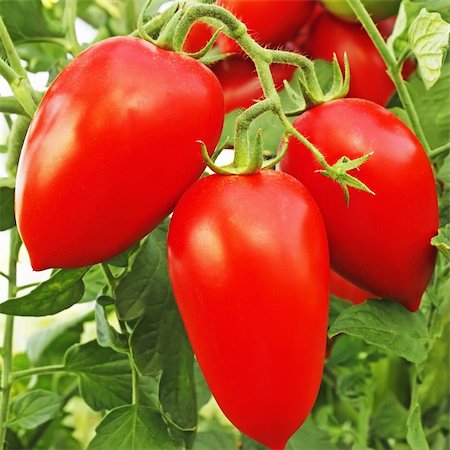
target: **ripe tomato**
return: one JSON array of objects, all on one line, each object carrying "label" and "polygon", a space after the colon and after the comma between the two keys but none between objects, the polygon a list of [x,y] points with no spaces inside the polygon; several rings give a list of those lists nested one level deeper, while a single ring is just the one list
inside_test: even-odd
[{"label": "ripe tomato", "polygon": [[[225,103],[225,114],[238,108],[246,108],[250,106],[257,100],[261,98],[263,94],[261,86],[254,65],[250,59],[245,59],[238,55],[220,61],[214,65],[212,69],[218,78],[223,88]],[[277,89],[283,89],[283,80],[290,80],[295,72],[295,67],[287,65],[273,64],[271,69],[273,80]]]},{"label": "ripe tomato", "polygon": [[73,267],[89,265],[106,259],[122,251],[147,233],[168,215],[185,189],[199,177],[205,167],[197,140],[203,140],[211,151],[219,139],[223,121],[223,96],[220,85],[213,73],[197,61],[156,47],[140,39],[125,37],[115,37],[96,44],[76,58],[54,81],[39,106],[25,142],[18,169],[16,195],[16,211],[19,230],[30,255],[32,265],[35,271],[51,267]]},{"label": "ripe tomato", "polygon": [[[249,32],[260,44],[275,48],[283,45],[296,35],[307,20],[313,9],[315,1],[293,0],[218,0],[217,4],[231,11],[242,21],[246,24]],[[239,52],[240,48],[233,40],[222,34],[218,40],[218,44],[223,52]]]},{"label": "ripe tomato", "polygon": [[[331,61],[335,52],[342,68],[344,52],[347,53],[350,66],[350,89],[347,96],[367,99],[375,102],[383,106],[387,104],[394,92],[395,88],[387,73],[386,65],[365,30],[358,24],[347,23],[338,19],[327,13],[322,13],[314,22],[311,27],[309,38],[306,43],[307,50],[313,59],[323,59]],[[406,78],[412,71],[413,66],[407,65],[403,74]]]},{"label": "ripe tomato", "polygon": [[330,293],[344,300],[347,300],[354,304],[359,304],[363,302],[369,298],[376,298],[376,296],[367,291],[360,288],[344,278],[335,272],[336,271],[330,270]]},{"label": "ripe tomato", "polygon": [[318,392],[323,368],[327,329],[329,268],[327,240],[323,222],[316,204],[303,185],[288,175],[273,171],[264,171],[253,175],[233,176],[214,175],[201,179],[189,188],[176,206],[169,229],[168,242],[169,272],[176,300],[197,359],[214,396],[227,417],[244,433],[273,449],[282,450],[286,442],[309,414]]},{"label": "ripe tomato", "polygon": [[[400,0],[362,0],[362,2],[374,21],[377,21],[396,15],[398,11]],[[325,7],[325,8],[339,18],[351,22],[358,22],[357,18],[347,1],[348,0],[321,0]]]},{"label": "ripe tomato", "polygon": [[392,113],[369,101],[358,99],[340,99],[318,106],[301,115],[294,123],[294,127],[322,151],[328,162],[332,164],[345,155],[353,159],[373,151],[372,157],[358,169],[350,172],[374,191],[375,195],[351,189],[349,207],[346,206],[343,194],[338,184],[316,172],[319,166],[308,150],[296,140],[291,138],[286,156],[281,163],[281,169],[299,179],[313,195],[321,210],[328,232],[332,268],[352,282],[378,296],[397,300],[413,312],[419,307],[420,300],[433,272],[436,254],[429,241],[438,232],[438,213],[436,189],[431,166],[423,148],[412,132]]}]

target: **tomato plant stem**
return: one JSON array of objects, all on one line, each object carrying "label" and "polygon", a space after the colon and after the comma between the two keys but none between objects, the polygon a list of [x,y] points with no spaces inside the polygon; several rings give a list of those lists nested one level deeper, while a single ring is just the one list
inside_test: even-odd
[{"label": "tomato plant stem", "polygon": [[124,7],[124,12],[126,27],[128,31],[130,31],[134,30],[136,26],[137,12],[136,7],[135,0],[129,0],[125,2]]},{"label": "tomato plant stem", "polygon": [[27,115],[23,107],[17,99],[13,96],[9,96],[7,97],[1,97],[0,100],[0,111],[1,113],[12,114]]},{"label": "tomato plant stem", "polygon": [[[13,371],[12,363],[13,353],[13,348],[14,316],[6,316],[2,352],[2,372],[0,388],[0,449],[4,449],[9,411],[10,394],[11,388],[10,377]],[[16,280],[16,276],[17,272],[16,268],[18,252],[18,241],[19,239],[17,229],[13,227],[10,234],[9,276],[8,291],[8,297],[11,298],[15,297],[17,293]]]},{"label": "tomato plant stem", "polygon": [[70,372],[64,365],[52,365],[48,366],[44,366],[14,372],[10,377],[10,383],[17,381],[19,379],[29,377],[36,375],[40,375],[51,374],[59,372]]},{"label": "tomato plant stem", "polygon": [[77,0],[66,0],[63,18],[63,22],[65,26],[66,33],[66,37],[70,43],[70,51],[74,56],[79,54],[82,50],[82,49],[77,39],[75,27],[75,23],[77,12]]},{"label": "tomato plant stem", "polygon": [[414,132],[417,136],[428,153],[430,152],[430,147],[425,135],[415,108],[404,79],[401,74],[401,69],[395,57],[391,52],[372,19],[360,0],[347,0],[352,9],[370,37],[384,61],[387,67],[388,73],[394,84],[401,102],[407,114]]}]

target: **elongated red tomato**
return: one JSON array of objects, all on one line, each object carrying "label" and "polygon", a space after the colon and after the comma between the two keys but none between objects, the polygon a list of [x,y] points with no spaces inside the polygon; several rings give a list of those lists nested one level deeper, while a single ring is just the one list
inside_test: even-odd
[{"label": "elongated red tomato", "polygon": [[224,116],[222,91],[219,83],[211,71],[193,59],[161,49],[140,39],[125,37],[114,37],[95,45],[77,57],[54,81],[36,112],[21,155],[17,176],[16,211],[19,230],[30,255],[32,267],[37,270],[53,267],[75,267],[89,265],[106,259],[122,251],[147,233],[169,214],[184,190],[198,178],[205,167],[197,140],[203,140],[211,151],[219,139]]},{"label": "elongated red tomato", "polygon": [[[349,23],[338,19],[325,12],[316,18],[311,27],[309,35],[305,45],[312,58],[317,59],[322,59],[331,61],[335,52],[341,66],[343,68],[344,52],[348,57],[351,77],[348,97],[364,98],[385,106],[395,91],[395,87],[387,73],[386,65],[366,32],[360,24]],[[402,74],[406,77],[413,71],[413,64],[407,63]]]},{"label": "elongated red tomato", "polygon": [[350,172],[374,191],[376,196],[350,188],[350,205],[346,206],[343,194],[338,184],[316,172],[319,166],[308,150],[296,140],[291,139],[286,156],[281,163],[281,169],[299,179],[313,195],[319,206],[327,228],[330,247],[330,255],[332,268],[355,284],[381,297],[388,297],[401,303],[412,311],[416,310],[434,269],[436,253],[429,240],[437,234],[438,222],[437,198],[433,173],[425,151],[413,133],[395,116],[385,109],[369,101],[358,99],[340,99],[314,108],[301,115],[294,123],[295,128],[320,149],[331,165],[344,155],[353,159],[373,151],[372,157],[358,169]]},{"label": "elongated red tomato", "polygon": [[[274,48],[284,45],[298,33],[309,17],[316,1],[294,0],[219,0],[218,4],[231,11],[246,25],[251,36],[259,43]],[[241,49],[234,41],[225,35],[221,35],[218,40],[219,46],[223,52],[237,52]]]},{"label": "elongated red tomato", "polygon": [[226,416],[243,432],[272,449],[283,449],[287,440],[303,422],[311,410],[319,388],[324,360],[327,327],[329,262],[325,229],[317,205],[301,183],[289,176],[276,171],[264,171],[258,174],[242,176],[209,176],[195,183],[184,195],[175,208],[168,235],[168,252],[169,272],[176,300],[198,361],[212,392]]}]

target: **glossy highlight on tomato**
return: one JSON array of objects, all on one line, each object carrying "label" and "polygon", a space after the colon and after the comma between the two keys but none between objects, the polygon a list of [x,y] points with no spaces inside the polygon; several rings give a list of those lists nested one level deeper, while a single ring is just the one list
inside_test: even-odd
[{"label": "glossy highlight on tomato", "polygon": [[322,219],[314,200],[301,183],[286,174],[269,170],[251,175],[212,175],[202,179],[190,187],[177,204],[169,227],[168,244],[169,272],[176,300],[195,354],[208,384],[221,409],[236,427],[249,436],[274,450],[282,450],[288,439],[302,424],[311,410],[318,392],[323,368],[327,333],[329,264],[327,239]]},{"label": "glossy highlight on tomato", "polygon": [[374,195],[350,188],[350,204],[346,205],[342,191],[338,184],[316,172],[320,167],[309,151],[298,141],[291,138],[287,153],[280,165],[282,170],[294,176],[304,184],[318,203],[326,225],[329,239],[331,264],[334,270],[350,281],[380,297],[387,297],[399,302],[412,311],[416,310],[433,272],[436,256],[435,248],[429,242],[438,232],[438,210],[435,183],[430,163],[423,147],[408,127],[389,111],[369,101],[358,99],[340,99],[318,106],[301,115],[294,123],[295,128],[312,142],[323,153],[329,164],[333,164],[344,155],[352,159],[374,152],[372,156],[360,168],[349,172],[374,191]]},{"label": "glossy highlight on tomato", "polygon": [[224,116],[222,91],[219,83],[211,71],[194,59],[161,49],[143,40],[127,37],[114,37],[96,44],[75,58],[61,73],[51,85],[38,108],[25,142],[18,169],[16,195],[16,211],[18,227],[35,270],[56,267],[70,268],[98,263],[122,251],[146,234],[170,213],[179,197],[201,174],[205,166],[197,140],[202,140],[211,152],[220,136]]},{"label": "glossy highlight on tomato", "polygon": [[[350,87],[347,97],[363,98],[385,106],[396,90],[387,72],[386,65],[366,32],[360,24],[355,24],[342,21],[325,12],[316,18],[311,27],[310,32],[305,44],[308,51],[312,58],[332,61],[335,52],[342,69],[344,60],[344,53],[346,53],[349,61],[350,69]],[[412,72],[413,66],[410,64],[406,65],[402,76],[406,77]]]},{"label": "glossy highlight on tomato", "polygon": [[[315,1],[293,0],[218,0],[217,4],[229,10],[246,25],[249,33],[259,43],[272,48],[276,48],[285,44],[297,34],[308,19],[315,5]],[[234,52],[239,52],[240,48],[234,41],[225,35],[221,35],[218,40],[218,44],[223,53]]]}]

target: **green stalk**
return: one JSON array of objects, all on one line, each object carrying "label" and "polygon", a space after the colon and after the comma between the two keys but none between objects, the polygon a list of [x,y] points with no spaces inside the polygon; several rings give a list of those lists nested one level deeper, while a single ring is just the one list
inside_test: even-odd
[{"label": "green stalk", "polygon": [[63,19],[65,26],[66,33],[66,37],[70,44],[70,49],[71,53],[75,56],[79,54],[82,50],[82,49],[77,39],[75,28],[75,22],[77,14],[77,0],[66,0]]},{"label": "green stalk", "polygon": [[405,81],[402,76],[401,69],[395,57],[391,52],[372,19],[360,0],[347,0],[352,9],[370,37],[384,61],[387,67],[388,73],[396,88],[400,100],[407,114],[414,132],[428,153],[431,149],[425,135]]},{"label": "green stalk", "polygon": [[[7,448],[5,443],[9,410],[11,386],[10,380],[13,370],[12,364],[13,354],[13,348],[14,316],[7,316],[6,319],[2,352],[2,372],[0,388],[0,449]],[[15,297],[17,292],[16,276],[17,272],[18,241],[19,237],[16,228],[12,228],[10,235],[9,279],[8,290],[8,297],[11,298]]]},{"label": "green stalk", "polygon": [[32,117],[36,108],[35,95],[27,76],[26,70],[22,67],[19,56],[10,37],[2,18],[0,17],[0,41],[3,45],[7,57],[10,63],[10,66],[0,58],[0,75],[3,76],[10,86],[13,92],[24,109],[29,116]]},{"label": "green stalk", "polygon": [[10,114],[27,115],[24,109],[18,100],[13,96],[9,96],[7,97],[1,97],[0,100],[0,113]]},{"label": "green stalk", "polygon": [[45,366],[27,369],[21,371],[17,371],[11,374],[10,378],[10,382],[12,383],[22,378],[31,377],[37,375],[42,375],[51,374],[59,372],[71,372],[63,365],[51,365],[49,366]]}]

